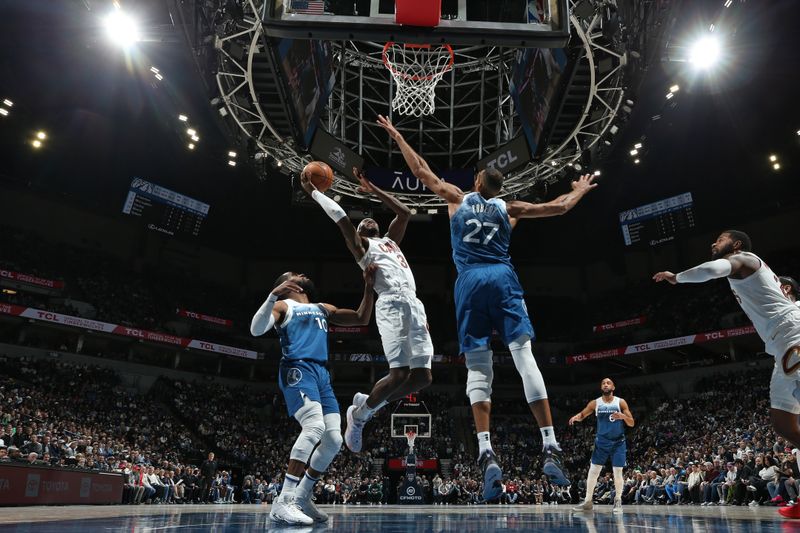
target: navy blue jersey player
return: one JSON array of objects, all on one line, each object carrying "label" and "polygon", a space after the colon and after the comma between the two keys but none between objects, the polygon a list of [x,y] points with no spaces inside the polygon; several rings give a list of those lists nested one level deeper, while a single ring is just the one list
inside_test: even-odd
[{"label": "navy blue jersey player", "polygon": [[544,381],[532,353],[530,343],[534,333],[525,305],[522,288],[511,263],[508,249],[512,230],[520,219],[556,216],[566,213],[586,194],[595,187],[592,176],[587,175],[572,183],[572,191],[550,202],[538,204],[517,201],[505,202],[497,197],[502,190],[503,176],[497,170],[489,169],[476,173],[474,192],[466,193],[437,177],[426,163],[408,144],[389,120],[381,116],[377,121],[397,143],[411,171],[431,191],[447,201],[450,220],[453,257],[458,273],[455,289],[455,299],[460,349],[465,355],[468,373],[466,390],[471,403],[479,444],[479,460],[484,476],[484,499],[496,499],[502,492],[502,473],[491,446],[490,436],[491,388],[493,377],[490,343],[492,331],[496,330],[510,349],[516,367],[522,378],[527,401],[542,433],[544,445],[544,471],[555,484],[569,485],[561,465],[560,448],[553,432],[552,419]]},{"label": "navy blue jersey player", "polygon": [[289,414],[299,422],[302,429],[292,448],[281,494],[273,503],[270,516],[273,520],[290,524],[310,524],[327,521],[327,515],[316,507],[311,499],[314,485],[340,450],[342,443],[340,410],[332,388],[327,366],[328,350],[328,323],[347,326],[368,324],[372,314],[375,265],[368,265],[364,271],[365,286],[363,298],[358,310],[342,309],[326,303],[312,303],[313,283],[306,275],[288,272],[278,278],[270,295],[254,316],[251,325],[251,333],[255,336],[262,335],[274,326],[277,331],[282,351],[279,367],[279,387],[284,396]]},{"label": "navy blue jersey player", "polygon": [[589,402],[585,408],[569,420],[570,425],[583,420],[594,413],[597,419],[597,428],[594,451],[592,457],[587,482],[587,491],[585,501],[573,509],[577,511],[587,511],[592,509],[593,502],[592,498],[597,481],[604,465],[610,460],[612,464],[615,487],[614,513],[622,513],[621,497],[624,483],[623,474],[623,468],[626,464],[626,456],[627,450],[625,436],[625,426],[633,427],[635,422],[627,403],[624,399],[615,396],[615,383],[609,378],[604,378],[601,383],[602,396]]}]

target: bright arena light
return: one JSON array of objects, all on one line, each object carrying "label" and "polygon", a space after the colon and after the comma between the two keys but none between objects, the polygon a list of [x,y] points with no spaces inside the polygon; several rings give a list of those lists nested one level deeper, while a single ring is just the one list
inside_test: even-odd
[{"label": "bright arena light", "polygon": [[36,139],[31,142],[33,147],[38,149],[39,148],[42,146],[42,142],[40,140]]},{"label": "bright arena light", "polygon": [[237,156],[236,152],[232,151],[229,151],[228,154],[229,157],[232,158],[236,158]]},{"label": "bright arena light", "polygon": [[778,161],[777,160],[777,156],[773,154],[769,156],[769,160],[772,162]]},{"label": "bright arena light", "polygon": [[5,116],[6,116],[10,113],[9,112],[8,110],[4,108],[0,108],[0,115]]},{"label": "bright arena light", "polygon": [[107,35],[111,41],[124,48],[129,47],[141,39],[135,20],[120,10],[116,10],[104,19]]},{"label": "bright arena light", "polygon": [[3,102],[4,105],[10,108],[11,107],[13,106],[13,102],[12,101],[8,99],[4,99]]},{"label": "bright arena light", "polygon": [[721,46],[719,40],[715,37],[709,35],[698,40],[691,46],[689,54],[689,61],[695,68],[702,69],[707,69],[712,67],[719,61],[721,54]]},{"label": "bright arena light", "polygon": [[189,119],[188,118],[186,115],[181,114],[178,118],[180,121],[185,122]]},{"label": "bright arena light", "polygon": [[36,137],[40,140],[45,140],[47,137],[45,132],[41,131],[39,131],[38,133],[37,131]]}]

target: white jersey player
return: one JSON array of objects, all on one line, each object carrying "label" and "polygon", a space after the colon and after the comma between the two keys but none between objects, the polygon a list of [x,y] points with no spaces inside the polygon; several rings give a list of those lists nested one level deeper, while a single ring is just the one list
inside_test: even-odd
[{"label": "white jersey player", "polygon": [[338,204],[317,190],[306,176],[301,175],[301,185],[339,227],[351,252],[363,270],[373,263],[378,267],[374,286],[378,296],[375,306],[377,323],[390,373],[375,384],[370,394],[356,393],[347,412],[347,425],[344,438],[347,446],[353,452],[361,452],[363,427],[372,415],[389,401],[396,400],[427,387],[432,382],[431,367],[433,347],[428,329],[424,306],[416,296],[416,286],[413,274],[399,246],[404,236],[411,212],[404,204],[371,183],[354,168],[354,172],[361,182],[361,191],[374,194],[396,214],[385,236],[381,237],[378,224],[372,218],[365,218],[356,229]]},{"label": "white jersey player", "polygon": [[[785,294],[779,279],[763,260],[751,252],[751,240],[743,231],[729,230],[721,233],[711,248],[713,260],[677,274],[666,271],[655,274],[653,279],[658,282],[665,280],[672,284],[703,282],[718,278],[726,277],[737,300],[765,344],[765,351],[776,358],[770,386],[770,415],[774,430],[796,447],[800,447],[800,425],[797,420],[800,413],[800,309]],[[800,504],[780,509],[781,515],[793,518],[800,518]]]}]

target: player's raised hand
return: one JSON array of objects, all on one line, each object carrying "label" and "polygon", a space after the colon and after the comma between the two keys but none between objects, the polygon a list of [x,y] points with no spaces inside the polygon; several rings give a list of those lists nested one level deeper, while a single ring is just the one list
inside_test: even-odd
[{"label": "player's raised hand", "polygon": [[581,176],[578,180],[571,182],[571,186],[573,190],[581,193],[585,194],[597,187],[598,183],[594,183],[595,175],[591,174],[586,174]]},{"label": "player's raised hand", "polygon": [[378,269],[377,264],[371,263],[364,269],[363,276],[366,287],[374,287],[375,279],[375,275]]},{"label": "player's raised hand", "polygon": [[392,139],[396,140],[403,137],[402,136],[399,131],[395,128],[390,120],[382,115],[378,115],[377,123],[386,130]]},{"label": "player's raised hand", "polygon": [[663,271],[655,274],[652,279],[656,282],[666,281],[673,285],[677,284],[676,274],[668,271]]},{"label": "player's raised hand", "polygon": [[287,280],[274,289],[271,293],[279,297],[285,296],[292,292],[300,293],[304,293],[304,291],[297,283],[290,280]]},{"label": "player's raised hand", "polygon": [[363,171],[359,171],[356,167],[353,167],[353,173],[355,177],[359,180],[360,184],[357,190],[361,193],[370,193],[374,192],[374,187],[370,181],[368,180]]},{"label": "player's raised hand", "polygon": [[314,191],[318,189],[315,186],[303,170],[300,175],[300,182],[302,187],[310,197]]}]

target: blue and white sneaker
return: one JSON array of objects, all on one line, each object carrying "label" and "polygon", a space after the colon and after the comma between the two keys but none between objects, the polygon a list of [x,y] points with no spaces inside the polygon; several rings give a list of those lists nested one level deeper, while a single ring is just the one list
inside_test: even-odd
[{"label": "blue and white sneaker", "polygon": [[543,471],[548,477],[551,483],[561,486],[567,486],[571,484],[569,479],[566,476],[563,467],[563,463],[561,457],[561,450],[554,446],[546,446],[543,451]]},{"label": "blue and white sneaker", "polygon": [[478,463],[483,473],[484,482],[483,497],[485,501],[492,501],[500,497],[502,493],[502,471],[496,461],[496,456],[492,450],[485,450],[479,458]]}]

